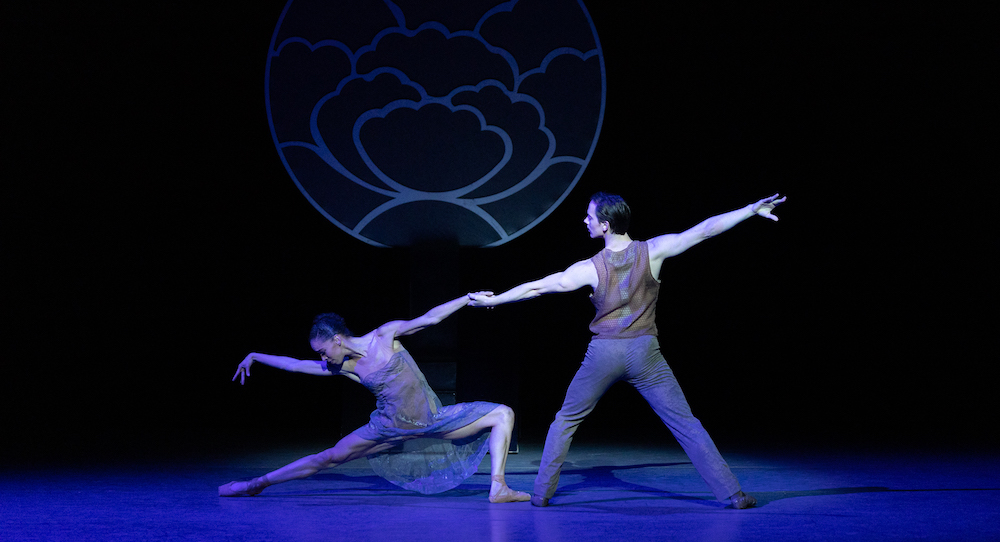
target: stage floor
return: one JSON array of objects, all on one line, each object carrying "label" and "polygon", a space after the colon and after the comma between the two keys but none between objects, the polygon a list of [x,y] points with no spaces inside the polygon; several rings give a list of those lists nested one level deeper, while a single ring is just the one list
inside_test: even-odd
[{"label": "stage floor", "polygon": [[[316,450],[307,447],[224,458],[140,464],[134,462],[96,467],[27,468],[7,466],[0,473],[0,541],[103,540],[230,540],[279,541],[364,540],[546,541],[673,540],[677,541],[796,540],[854,540],[1000,541],[1000,461],[987,452],[931,452],[924,450],[835,451],[815,449],[722,452],[747,491],[759,500],[758,508],[739,511],[715,501],[679,447],[577,444],[572,448],[558,492],[547,509],[525,503],[496,505],[488,503],[488,456],[478,474],[457,489],[431,497],[401,490],[374,475],[364,459],[304,480],[275,486],[254,498],[218,498],[217,486],[232,480],[253,477]],[[541,449],[524,443],[508,460],[507,481],[511,487],[530,492]]]}]

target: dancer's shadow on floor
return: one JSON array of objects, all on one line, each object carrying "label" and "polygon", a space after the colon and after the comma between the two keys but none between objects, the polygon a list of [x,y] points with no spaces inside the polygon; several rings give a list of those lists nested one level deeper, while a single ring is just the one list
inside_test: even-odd
[{"label": "dancer's shadow on floor", "polygon": [[[565,496],[578,492],[613,491],[634,493],[636,495],[584,501],[572,501],[572,504],[591,504],[597,502],[606,502],[653,499],[668,499],[703,504],[713,508],[729,506],[712,498],[673,493],[663,488],[650,485],[622,480],[617,474],[623,471],[691,465],[691,462],[659,463],[652,463],[622,466],[602,466],[583,468],[574,468],[568,461],[561,475],[578,475],[584,477],[583,481],[560,486],[550,506],[558,506],[560,492]],[[998,491],[994,488],[922,489],[917,488],[899,489],[877,486],[850,487],[771,492],[749,491],[758,501],[757,508],[782,499],[872,493],[952,492],[969,491]],[[664,479],[660,474],[655,478]]]},{"label": "dancer's shadow on floor", "polygon": [[[603,466],[575,468],[569,461],[561,474],[565,477],[572,475],[583,476],[583,481],[561,485],[550,506],[558,507],[562,498],[590,493],[596,496],[605,495],[609,492],[627,493],[616,497],[579,500],[568,498],[564,505],[587,505],[644,500],[657,500],[664,499],[703,505],[709,508],[724,508],[729,505],[711,498],[671,492],[663,487],[669,483],[661,473],[655,474],[655,478],[665,481],[657,486],[620,479],[619,474],[623,471],[673,467],[690,465],[690,462],[651,463],[621,466]],[[362,496],[391,494],[418,498],[423,497],[447,496],[452,497],[480,496],[489,491],[489,480],[487,475],[482,475],[483,483],[477,483],[472,477],[458,487],[436,495],[425,495],[401,488],[376,475],[350,475],[343,473],[332,472],[314,474],[309,480],[325,482],[321,488],[306,492],[301,491],[275,492],[269,494],[275,496]],[[894,489],[876,486],[832,488],[772,492],[749,491],[758,500],[758,508],[783,499],[871,493],[939,492],[970,491],[999,491],[995,488],[926,489]],[[508,472],[508,476],[517,475],[535,475],[536,471],[526,472]],[[681,476],[690,476],[686,470]]]},{"label": "dancer's shadow on floor", "polygon": [[849,488],[837,488],[795,491],[769,492],[752,492],[758,501],[759,505],[790,498],[831,496],[836,495],[871,493],[923,493],[946,492],[993,492],[1000,491],[1000,488],[946,488],[924,489],[915,488],[907,489],[893,489],[885,487],[853,487]]},{"label": "dancer's shadow on floor", "polygon": [[[668,499],[691,502],[715,507],[719,507],[719,502],[713,499],[675,493],[668,491],[663,488],[621,479],[618,474],[624,471],[682,466],[691,464],[689,462],[651,463],[621,466],[600,466],[581,468],[576,468],[567,460],[561,473],[562,478],[575,475],[584,477],[581,482],[561,484],[550,506],[558,506],[560,494],[566,495],[578,492],[609,491],[635,493],[634,496],[617,497],[612,499],[598,499],[602,502],[654,499]],[[655,478],[664,478],[659,472]],[[584,504],[578,500],[573,504]],[[585,501],[591,503],[597,501]]]},{"label": "dancer's shadow on floor", "polygon": [[[562,472],[562,476],[575,475],[584,477],[580,482],[561,485],[550,506],[559,506],[559,495],[567,496],[580,492],[621,492],[633,494],[624,496],[583,501],[572,500],[565,504],[588,504],[643,500],[666,499],[701,504],[711,508],[726,508],[729,503],[722,503],[711,497],[702,497],[671,492],[662,485],[654,486],[649,484],[623,480],[619,475],[622,471],[663,468],[691,465],[691,462],[651,463],[621,466],[601,466],[582,468],[575,468],[568,461]],[[757,508],[776,501],[789,498],[897,491],[884,487],[851,487],[795,491],[773,492],[750,492],[758,501]],[[659,472],[648,476],[669,483],[668,477]],[[690,476],[686,470],[680,476]]]},{"label": "dancer's shadow on floor", "polygon": [[[437,494],[422,494],[396,485],[377,475],[350,475],[342,473],[333,472],[315,474],[307,480],[324,482],[321,488],[306,492],[301,491],[289,491],[281,493],[282,496],[344,496],[397,495],[417,498],[424,497],[433,497],[443,495],[452,497],[475,496],[487,494],[490,488],[488,475],[483,475],[484,483],[478,484],[467,480],[456,488]],[[277,496],[278,492],[270,493]]]}]

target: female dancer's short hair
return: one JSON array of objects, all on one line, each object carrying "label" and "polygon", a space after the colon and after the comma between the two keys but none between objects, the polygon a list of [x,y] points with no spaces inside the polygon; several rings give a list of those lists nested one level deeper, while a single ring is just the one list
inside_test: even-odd
[{"label": "female dancer's short hair", "polygon": [[316,316],[313,321],[313,325],[309,337],[310,341],[317,339],[324,341],[332,338],[338,334],[349,337],[353,336],[347,327],[343,318],[335,313],[325,313]]}]

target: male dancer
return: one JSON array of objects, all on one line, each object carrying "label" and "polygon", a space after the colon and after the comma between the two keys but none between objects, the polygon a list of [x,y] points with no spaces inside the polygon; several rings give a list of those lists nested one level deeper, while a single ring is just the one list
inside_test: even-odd
[{"label": "male dancer", "polygon": [[776,194],[737,210],[715,216],[682,233],[661,235],[646,241],[632,241],[627,232],[631,210],[620,196],[598,192],[592,197],[584,221],[592,238],[602,238],[606,247],[591,259],[578,262],[563,271],[515,287],[499,295],[478,294],[473,296],[472,306],[492,306],[534,298],[542,294],[573,291],[586,286],[593,288],[592,301],[598,311],[589,328],[594,333],[583,362],[570,385],[562,407],[548,431],[531,503],[536,506],[547,506],[557,487],[560,472],[575,431],[612,384],[624,378],[638,390],[674,435],[718,500],[729,500],[735,509],[754,507],[756,499],[742,491],[739,483],[719,453],[712,439],[694,416],[671,370],[660,352],[655,321],[655,309],[660,283],[658,278],[663,262],[755,215],[778,221],[771,211],[786,199]]}]

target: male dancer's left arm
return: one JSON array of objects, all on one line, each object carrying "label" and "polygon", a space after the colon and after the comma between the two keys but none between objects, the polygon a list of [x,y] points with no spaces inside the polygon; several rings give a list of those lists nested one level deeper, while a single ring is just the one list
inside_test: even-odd
[{"label": "male dancer's left arm", "polygon": [[777,216],[770,213],[774,208],[785,201],[786,197],[779,198],[777,194],[739,209],[711,217],[697,225],[681,233],[666,234],[647,240],[650,261],[655,264],[665,259],[679,254],[705,240],[725,232],[746,219],[758,214],[774,221],[778,220]]}]

